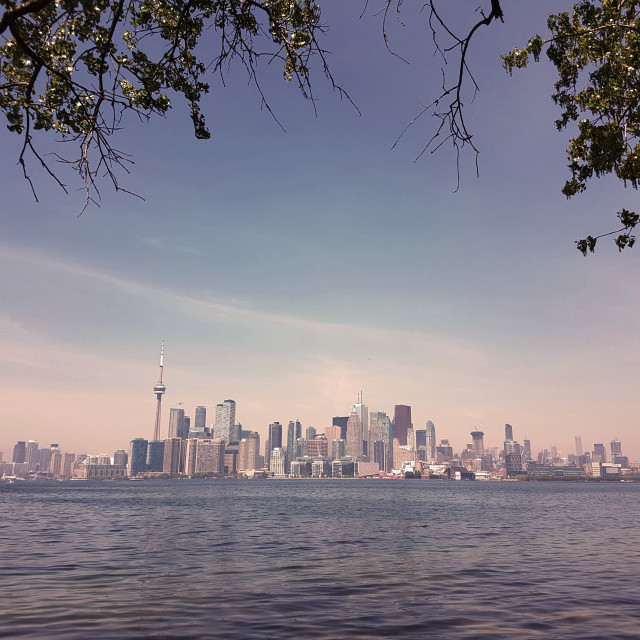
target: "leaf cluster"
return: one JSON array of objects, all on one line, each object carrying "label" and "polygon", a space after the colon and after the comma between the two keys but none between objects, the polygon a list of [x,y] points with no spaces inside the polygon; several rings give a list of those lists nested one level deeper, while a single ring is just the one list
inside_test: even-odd
[{"label": "leaf cluster", "polygon": [[322,70],[332,81],[318,38],[324,31],[318,6],[311,0],[90,0],[0,0],[0,106],[9,130],[23,136],[23,147],[19,160],[28,179],[25,158],[29,151],[64,189],[63,185],[38,149],[35,131],[54,132],[63,141],[76,143],[70,156],[55,155],[57,161],[72,164],[84,182],[88,203],[97,192],[96,177],[105,173],[119,189],[115,168],[125,168],[129,157],[112,146],[111,137],[121,126],[125,114],[132,113],[143,119],[167,113],[177,96],[187,104],[196,138],[209,139],[210,133],[202,111],[202,97],[209,92],[211,79],[216,75],[224,81],[224,75],[235,59],[242,64],[266,105],[258,79],[259,59],[280,60],[285,80],[295,80],[304,97],[312,99],[309,62],[318,55]]},{"label": "leaf cluster", "polygon": [[[544,39],[537,35],[522,49],[515,49],[501,59],[508,72],[525,67],[531,58],[537,61],[543,49],[559,74],[552,98],[563,111],[555,123],[558,130],[563,130],[572,123],[576,124],[577,134],[570,139],[567,154],[571,175],[561,191],[569,198],[585,190],[589,179],[611,174],[637,190],[640,179],[640,2],[629,0],[583,0],[574,6],[572,11],[551,15],[548,20],[550,38]],[[633,246],[635,239],[631,232],[639,221],[636,214],[625,209],[617,213],[623,227],[613,232],[577,241],[577,248],[584,254],[594,250],[597,238],[617,234],[615,241],[619,249]]]}]

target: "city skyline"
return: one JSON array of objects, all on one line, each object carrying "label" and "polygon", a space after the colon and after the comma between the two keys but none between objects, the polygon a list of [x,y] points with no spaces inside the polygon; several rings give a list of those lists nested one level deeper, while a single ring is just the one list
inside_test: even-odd
[{"label": "city skyline", "polygon": [[298,99],[276,71],[263,85],[286,134],[260,106],[260,99],[233,70],[225,89],[215,88],[205,106],[212,115],[212,141],[196,143],[182,104],[176,102],[165,121],[127,127],[116,145],[133,154],[132,174],[121,184],[146,199],[103,191],[100,206],[82,210],[82,194],[65,195],[33,168],[40,203],[35,202],[16,162],[20,139],[2,130],[0,244],[0,386],[0,449],[6,452],[21,436],[69,443],[75,450],[114,450],[138,434],[148,435],[158,399],[150,394],[157,372],[158,344],[166,338],[162,430],[166,434],[170,408],[206,405],[211,423],[215,405],[231,397],[238,403],[238,421],[264,433],[270,423],[300,419],[304,425],[329,426],[332,415],[347,415],[361,389],[370,411],[392,414],[395,404],[410,404],[415,424],[430,420],[460,448],[474,427],[498,438],[506,421],[536,442],[552,443],[571,453],[578,433],[586,444],[619,437],[631,457],[640,457],[635,398],[640,349],[636,328],[640,307],[638,246],[621,254],[604,240],[587,260],[575,250],[574,239],[609,230],[610,213],[627,205],[632,192],[605,178],[590,186],[588,194],[566,201],[559,191],[567,175],[566,137],[554,130],[553,71],[545,61],[509,78],[498,57],[544,29],[548,12],[557,2],[505,4],[507,24],[497,23],[474,43],[472,65],[482,89],[467,115],[480,151],[478,180],[473,157],[463,156],[457,192],[455,155],[447,151],[412,163],[434,122],[422,119],[391,152],[396,135],[440,86],[440,63],[434,60],[429,31],[418,13],[390,36],[410,66],[386,52],[378,20],[355,3],[333,3],[322,10],[331,28],[326,41],[336,78],[350,91],[362,115],[318,80],[316,110]]}]

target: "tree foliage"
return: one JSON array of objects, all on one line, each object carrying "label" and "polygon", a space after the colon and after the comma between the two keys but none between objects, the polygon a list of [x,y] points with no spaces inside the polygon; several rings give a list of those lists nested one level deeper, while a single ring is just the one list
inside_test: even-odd
[{"label": "tree foliage", "polygon": [[71,164],[82,177],[88,201],[96,194],[99,178],[106,174],[118,190],[117,168],[126,168],[129,157],[111,145],[111,136],[122,126],[124,114],[131,112],[143,119],[166,113],[176,95],[185,99],[197,138],[205,139],[210,136],[200,102],[210,88],[208,76],[225,74],[233,60],[239,61],[263,98],[258,75],[259,59],[280,60],[285,80],[295,82],[305,97],[312,98],[309,70],[310,59],[317,55],[323,72],[334,84],[318,38],[324,31],[318,6],[311,0],[23,0],[1,0],[4,11],[0,17],[0,108],[6,116],[9,130],[24,136],[19,161],[28,180],[26,157],[30,152],[63,188],[54,168],[39,150],[34,132],[39,130],[56,134],[62,141],[74,143],[70,154],[56,154],[56,160]]},{"label": "tree foliage", "polygon": [[[568,155],[570,176],[561,191],[569,198],[585,190],[589,178],[613,174],[625,184],[637,189],[640,181],[640,2],[628,0],[583,0],[574,6],[573,11],[550,15],[548,21],[549,37],[534,36],[523,49],[515,49],[503,58],[504,67],[511,73],[514,69],[525,67],[532,58],[537,62],[543,50],[556,68],[558,76],[552,98],[563,111],[555,123],[559,131],[577,122],[577,134],[569,140]],[[585,255],[594,251],[598,237],[613,235],[619,249],[633,246],[635,239],[634,230],[640,219],[635,212],[623,209],[617,213],[622,227],[609,233],[588,237],[577,242],[577,248]]]},{"label": "tree foliage", "polygon": [[[71,145],[62,145],[54,160],[73,165],[84,183],[88,202],[96,195],[99,181],[106,175],[118,190],[118,169],[126,170],[130,156],[112,146],[112,135],[125,125],[124,118],[129,112],[143,119],[165,114],[177,97],[186,103],[197,139],[211,136],[200,104],[215,74],[223,79],[233,61],[243,66],[265,102],[259,79],[260,60],[280,60],[285,80],[292,81],[312,103],[311,68],[313,58],[334,88],[344,93],[333,81],[320,40],[325,30],[318,5],[311,0],[9,0],[0,0],[0,105],[9,129],[23,137],[19,161],[28,180],[27,160],[30,155],[64,188],[50,158],[39,151],[39,132],[54,135]],[[635,189],[640,182],[640,3],[629,0],[580,0],[571,11],[548,16],[548,37],[534,36],[526,46],[503,56],[503,65],[511,73],[546,54],[559,73],[552,98],[563,111],[556,123],[558,130],[577,127],[568,147],[570,177],[562,189],[567,198],[584,191],[590,178],[612,174]],[[463,88],[469,84],[473,93],[478,87],[469,67],[470,44],[478,30],[505,19],[499,0],[483,0],[470,27],[461,33],[443,18],[439,7],[449,0],[426,0],[428,22],[435,46],[444,60],[455,55],[454,75],[448,76],[444,66],[441,92],[409,124],[405,131],[425,113],[437,117],[435,131],[420,154],[451,143],[458,154],[465,146],[479,153],[465,119]],[[594,250],[598,238],[612,234],[619,249],[634,245],[639,215],[625,208],[617,213],[621,227],[612,233],[590,236],[576,243],[583,255]],[[387,35],[387,20],[393,15],[401,22],[402,0],[380,0],[383,39],[393,54]]]}]

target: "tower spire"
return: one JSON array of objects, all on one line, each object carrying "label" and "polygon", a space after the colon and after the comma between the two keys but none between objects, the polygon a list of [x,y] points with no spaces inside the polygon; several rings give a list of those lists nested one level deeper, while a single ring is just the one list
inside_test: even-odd
[{"label": "tower spire", "polygon": [[154,388],[154,392],[156,396],[157,400],[156,413],[153,438],[155,442],[160,439],[161,408],[161,402],[162,396],[165,392],[166,388],[163,382],[163,367],[164,345],[164,339],[161,344],[160,362],[159,371],[159,378],[157,383]]}]

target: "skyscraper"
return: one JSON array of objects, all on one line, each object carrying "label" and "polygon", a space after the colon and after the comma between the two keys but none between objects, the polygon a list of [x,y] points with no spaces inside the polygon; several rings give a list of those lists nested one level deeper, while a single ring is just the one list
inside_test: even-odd
[{"label": "skyscraper", "polygon": [[26,457],[25,462],[27,463],[29,472],[33,472],[36,471],[39,464],[39,447],[38,442],[33,440],[29,440],[26,446]]},{"label": "skyscraper", "polygon": [[163,382],[163,363],[164,341],[162,341],[161,348],[159,372],[159,378],[154,388],[154,392],[156,396],[157,400],[156,415],[155,420],[153,441],[160,441],[161,414],[161,402],[162,396],[165,392],[166,388]]},{"label": "skyscraper", "polygon": [[196,473],[223,473],[224,469],[224,458],[226,446],[225,441],[219,438],[209,440],[204,439],[199,441],[197,447],[195,470]]},{"label": "skyscraper", "polygon": [[509,424],[505,424],[505,440],[508,441],[513,441],[513,427]]},{"label": "skyscraper", "polygon": [[17,463],[24,463],[26,459],[26,441],[18,441],[14,447],[13,451],[12,462]]},{"label": "skyscraper", "polygon": [[178,437],[173,437],[165,440],[163,463],[162,472],[168,474],[175,475],[183,472],[184,468],[183,455],[182,455],[185,449],[183,446],[183,440]]},{"label": "skyscraper", "polygon": [[359,412],[353,411],[350,416],[347,425],[347,436],[345,450],[346,455],[356,458],[363,455],[363,430]]},{"label": "skyscraper", "polygon": [[484,432],[477,430],[471,432],[472,442],[472,451],[475,458],[482,458],[484,455],[484,445],[483,440]]},{"label": "skyscraper", "polygon": [[236,405],[235,401],[229,399],[223,401],[223,403],[216,405],[215,411],[213,437],[216,438],[221,438],[228,443],[231,441],[231,437],[234,430],[236,411]]},{"label": "skyscraper", "polygon": [[164,453],[165,441],[157,441],[149,441],[147,449],[147,470],[153,472],[163,472]]},{"label": "skyscraper", "polygon": [[346,440],[347,423],[349,418],[348,416],[336,416],[338,417],[333,417],[332,422],[332,426],[339,426],[341,429],[341,439]]},{"label": "skyscraper", "polygon": [[397,438],[400,446],[407,445],[408,430],[412,428],[411,413],[411,407],[407,405],[395,405],[394,416],[394,437]]},{"label": "skyscraper", "polygon": [[271,460],[271,451],[276,448],[282,448],[282,425],[277,421],[269,425],[268,434],[269,437],[265,443],[265,463],[270,470]]},{"label": "skyscraper", "polygon": [[363,447],[363,454],[364,452],[364,447],[368,447],[369,439],[369,416],[368,407],[363,402],[362,395],[362,391],[361,391],[358,398],[358,402],[351,406],[351,412],[354,412],[358,414],[362,427],[362,437],[364,442],[366,443]]},{"label": "skyscraper", "polygon": [[611,441],[610,440],[611,461],[616,464],[616,459],[622,457],[621,441],[615,439]]},{"label": "skyscraper", "polygon": [[133,439],[130,444],[129,467],[129,475],[133,476],[146,470],[147,453],[148,441],[142,438]]},{"label": "skyscraper", "polygon": [[577,435],[575,438],[576,455],[579,457],[583,455],[583,450],[581,436]]},{"label": "skyscraper", "polygon": [[206,406],[197,406],[195,410],[195,415],[194,428],[200,430],[206,427]]},{"label": "skyscraper", "polygon": [[427,452],[428,462],[436,462],[436,439],[435,428],[434,424],[430,419],[426,423],[426,448]]},{"label": "skyscraper", "polygon": [[606,450],[604,444],[600,443],[596,443],[593,450],[592,459],[595,462],[607,462],[606,455]]},{"label": "skyscraper", "polygon": [[168,438],[186,438],[188,434],[188,430],[185,434],[185,413],[183,409],[179,408],[171,408],[170,410],[168,434]]}]

